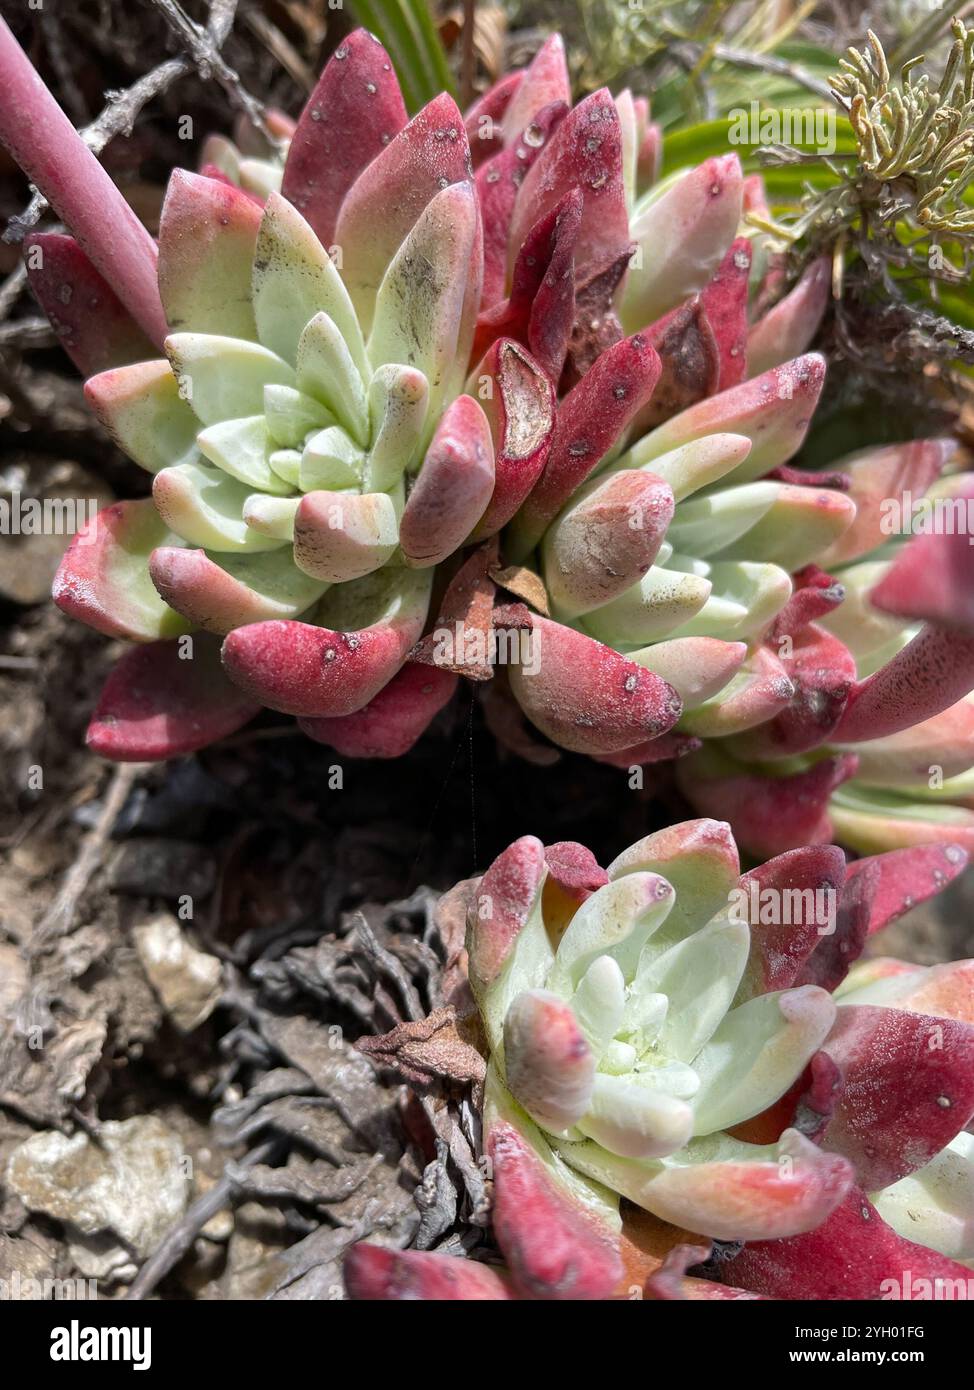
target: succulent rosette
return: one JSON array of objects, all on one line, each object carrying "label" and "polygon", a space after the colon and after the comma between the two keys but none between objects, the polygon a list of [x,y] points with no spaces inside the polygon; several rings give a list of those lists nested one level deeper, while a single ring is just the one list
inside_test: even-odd
[{"label": "succulent rosette", "polygon": [[504,535],[505,558],[534,568],[544,583],[544,608],[502,616],[529,627],[538,639],[536,669],[510,668],[510,688],[530,721],[560,746],[627,767],[678,757],[681,785],[698,810],[733,818],[742,845],[758,856],[837,834],[864,850],[948,835],[970,841],[974,820],[966,806],[974,752],[967,694],[974,683],[974,662],[967,644],[872,609],[868,595],[897,549],[882,529],[881,502],[898,490],[920,497],[956,464],[945,440],[875,449],[822,473],[793,468],[826,377],[825,359],[807,351],[828,300],[829,262],[814,261],[790,291],[766,232],[768,209],[760,178],[745,178],[734,154],[656,179],[658,138],[629,94],[598,92],[569,108],[558,40],[550,40],[516,89],[522,113],[531,111],[520,141],[488,157],[475,175],[485,213],[485,288],[473,356],[519,342],[558,386],[558,413],[546,463]]},{"label": "succulent rosette", "polygon": [[93,748],[112,757],[153,758],[190,750],[235,729],[264,705],[297,716],[306,732],[348,754],[393,756],[409,748],[464,674],[489,680],[494,662],[431,651],[431,618],[488,635],[490,585],[504,583],[522,602],[499,605],[494,625],[531,632],[536,662],[509,664],[509,687],[528,720],[558,745],[625,767],[675,760],[681,789],[697,811],[732,819],[741,846],[758,858],[835,836],[864,851],[947,837],[974,844],[972,706],[974,646],[945,613],[918,616],[879,608],[870,596],[900,548],[880,525],[884,499],[966,486],[951,448],[938,439],[876,449],[819,473],[795,467],[823,384],[826,361],[808,350],[829,297],[830,265],[815,260],[789,290],[762,183],[729,154],[660,177],[661,140],[645,99],[599,90],[573,106],[561,39],[552,36],[524,71],[507,75],[463,116],[444,94],[409,121],[390,61],[378,41],[359,30],[334,53],[296,126],[275,114],[265,134],[207,141],[202,174],[174,173],[161,219],[157,279],[169,335],[146,313],[137,324],[75,241],[44,235],[31,283],[88,380],[89,400],[124,449],[154,475],[152,500],[117,503],[71,546],[54,589],[60,605],[108,634],[137,641],[110,679],[89,733]]},{"label": "succulent rosette", "polygon": [[[531,836],[515,841],[469,889],[469,976],[489,1057],[484,1108],[484,1147],[493,1164],[493,1230],[505,1264],[500,1268],[437,1255],[359,1247],[348,1264],[348,1288],[359,1297],[607,1298],[641,1286],[662,1297],[659,1254],[682,1240],[745,1241],[737,1257],[720,1265],[720,1284],[676,1283],[680,1296],[724,1297],[741,1290],[782,1297],[880,1297],[883,1279],[967,1277],[961,1262],[974,1259],[971,1140],[965,1129],[974,1114],[974,962],[921,968],[879,958],[847,971],[870,935],[954,878],[967,861],[960,846],[921,846],[847,862],[834,845],[792,850],[743,875],[729,825],[703,819],[669,827],[631,846],[603,871],[581,845],[544,846]],[[694,1245],[688,1264],[705,1262],[710,1247]],[[677,1231],[651,1226],[645,1212]]]},{"label": "succulent rosette", "polygon": [[[161,216],[157,283],[169,330],[163,359],[110,364],[87,380],[87,398],[120,446],[154,476],[151,499],[123,502],[101,513],[69,549],[54,586],[59,606],[108,634],[144,644],[127,653],[111,678],[88,736],[93,748],[114,757],[152,758],[188,751],[238,726],[262,705],[299,716],[308,734],[386,754],[403,751],[449,696],[456,678],[446,671],[401,669],[426,625],[434,567],[463,544],[495,497],[493,424],[477,400],[462,394],[482,283],[482,227],[463,119],[450,97],[442,95],[408,121],[390,61],[377,41],[361,30],[335,53],[291,138],[278,190],[252,173],[248,191],[221,177],[174,172]],[[106,346],[122,359],[147,355],[127,316],[73,240],[39,235],[34,284],[82,369],[105,366]],[[85,303],[107,303],[118,323],[84,323]],[[386,718],[353,717],[384,693]],[[57,303],[74,304],[66,321]]]},{"label": "succulent rosette", "polygon": [[[835,837],[862,853],[951,838],[970,848],[974,839],[972,752],[974,745],[974,704],[969,693],[974,657],[970,636],[944,608],[929,614],[891,610],[883,595],[884,583],[907,548],[907,537],[889,533],[906,506],[919,505],[919,525],[940,504],[962,503],[972,481],[970,473],[951,471],[955,449],[948,441],[921,441],[869,451],[838,463],[857,511],[853,524],[818,558],[821,566],[796,575],[793,602],[763,637],[763,651],[781,659],[796,692],[784,715],[760,727],[708,743],[677,770],[680,784],[698,809],[714,812],[732,805],[741,838],[757,853],[784,846],[792,836],[823,840]],[[947,569],[949,536],[930,534],[927,561],[935,571]],[[802,602],[816,621],[797,627],[788,618]]]}]

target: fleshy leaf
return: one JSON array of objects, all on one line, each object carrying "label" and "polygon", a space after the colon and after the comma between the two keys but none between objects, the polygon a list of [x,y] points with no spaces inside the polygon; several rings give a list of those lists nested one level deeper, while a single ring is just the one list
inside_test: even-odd
[{"label": "fleshy leaf", "polygon": [[533,224],[553,209],[572,188],[581,187],[584,199],[579,239],[587,262],[603,265],[628,247],[630,239],[623,177],[621,132],[617,109],[608,89],[599,90],[579,102],[560,124],[524,178],[516,200],[510,229],[511,265]]},{"label": "fleshy leaf", "polygon": [[504,1301],[514,1297],[507,1283],[494,1267],[470,1259],[414,1250],[398,1250],[362,1242],[352,1246],[345,1259],[343,1270],[346,1290],[353,1301]]},{"label": "fleshy leaf", "polygon": [[491,1125],[487,1151],[493,1165],[494,1183],[493,1226],[516,1288],[522,1296],[538,1299],[606,1299],[614,1289],[622,1269],[615,1237],[560,1186],[519,1132],[506,1122]]},{"label": "fleshy leaf", "polygon": [[385,147],[360,174],[343,200],[334,235],[342,253],[343,275],[364,330],[370,329],[378,290],[388,268],[430,201],[450,185],[467,182],[471,176],[470,154],[462,118],[451,97],[443,92],[422,109]]},{"label": "fleshy leaf", "polygon": [[626,1158],[642,1160],[666,1156],[682,1148],[693,1131],[693,1111],[686,1102],[654,1087],[652,1072],[622,1076],[600,1073],[595,1079],[590,1105],[583,1119],[578,1120],[578,1129],[613,1154]]},{"label": "fleshy leaf", "polygon": [[685,712],[707,701],[724,689],[739,670],[748,650],[744,642],[728,642],[709,637],[684,637],[652,644],[643,649],[627,652],[628,658],[651,671],[672,685],[683,702]]},{"label": "fleshy leaf", "polygon": [[676,501],[680,502],[693,493],[732,473],[744,462],[751,450],[751,440],[743,434],[716,433],[706,435],[658,456],[649,464],[640,463],[638,455],[639,445],[623,454],[613,466],[615,469],[645,467],[668,483]]},{"label": "fleshy leaf", "polygon": [[969,1262],[974,1256],[974,1136],[967,1133],[959,1133],[944,1150],[917,1172],[886,1188],[874,1196],[876,1208],[883,1220],[905,1239],[916,1238],[925,1246],[950,1258]]},{"label": "fleshy leaf", "polygon": [[931,439],[910,441],[869,450],[850,459],[842,460],[839,466],[851,481],[849,495],[857,508],[853,525],[817,558],[822,567],[828,569],[847,564],[879,548],[890,538],[888,516],[891,501],[902,503],[907,493],[919,501],[939,476],[952,450],[951,441]]},{"label": "fleshy leaf", "polygon": [[666,920],[675,900],[673,887],[656,873],[632,872],[603,886],[580,906],[560,941],[549,977],[549,988],[567,998],[572,994],[595,959],[604,955],[610,956],[619,966],[627,983],[635,977],[640,955],[647,940],[655,934]]},{"label": "fleshy leaf", "polygon": [[461,380],[472,340],[473,322],[467,311],[470,295],[479,300],[479,213],[471,184],[461,183],[444,188],[431,199],[391,261],[377,293],[374,320],[367,353],[374,368],[389,363],[409,365],[422,371],[428,381],[431,419],[436,419],[459,372]]},{"label": "fleshy leaf", "polygon": [[634,872],[650,872],[659,874],[672,884],[676,892],[676,899],[665,927],[656,936],[654,942],[670,946],[712,918],[726,904],[740,872],[737,848],[729,825],[723,821],[702,819],[683,822],[656,832],[638,841],[613,860],[606,871],[613,880]]},{"label": "fleshy leaf", "polygon": [[148,565],[152,581],[162,598],[195,626],[222,636],[238,626],[270,619],[290,619],[302,614],[322,595],[325,585],[307,576],[293,564],[290,554],[285,550],[253,555],[221,554],[213,560],[203,550],[163,546],[153,551]]},{"label": "fleshy leaf", "polygon": [[513,145],[520,139],[525,128],[536,119],[542,109],[556,102],[571,103],[571,86],[565,56],[564,41],[558,33],[547,37],[524,72],[522,79],[505,109],[503,121],[503,137],[506,145]]},{"label": "fleshy leaf", "polygon": [[[904,617],[938,622],[948,628],[961,628],[966,634],[974,630],[974,552],[966,526],[953,532],[939,533],[935,530],[915,537],[898,556],[892,568],[870,596],[872,603],[883,611]],[[973,490],[967,485],[953,501],[968,509]]]},{"label": "fleshy leaf", "polygon": [[689,1230],[699,1230],[719,1240],[759,1240],[816,1229],[843,1198],[854,1180],[850,1163],[834,1155],[825,1155],[794,1130],[787,1130],[776,1147],[770,1150],[723,1140],[713,1153],[710,1141],[699,1141],[673,1158],[657,1164],[616,1157],[596,1144],[557,1144],[558,1150],[578,1169],[666,1221]]},{"label": "fleshy leaf", "polygon": [[531,618],[531,636],[539,655],[538,668],[533,675],[526,666],[515,665],[510,668],[510,682],[519,703],[533,723],[561,746],[578,752],[613,753],[669,730],[679,717],[682,705],[673,687],[600,642],[540,616]]},{"label": "fleshy leaf", "polygon": [[88,376],[130,363],[154,358],[157,350],[73,237],[55,233],[34,233],[24,240],[25,262],[30,287],[63,347],[82,374]]},{"label": "fleshy leaf", "polygon": [[534,836],[524,836],[514,842],[497,857],[488,869],[479,886],[476,906],[468,927],[467,945],[471,981],[476,991],[483,992],[497,980],[506,964],[516,941],[538,901],[546,870],[544,847]]},{"label": "fleshy leaf", "polygon": [[227,420],[259,414],[263,409],[264,389],[267,384],[295,385],[294,372],[284,360],[259,344],[239,339],[200,333],[178,333],[167,338],[165,346],[179,385],[180,394],[203,425],[213,425]]},{"label": "fleshy leaf", "polygon": [[637,257],[630,268],[622,303],[622,322],[631,332],[648,325],[707,284],[734,238],[741,215],[742,199],[742,174],[739,159],[733,154],[707,159],[637,213],[632,225],[632,236],[638,246]]},{"label": "fleshy leaf", "polygon": [[159,289],[171,332],[219,333],[230,338],[256,339],[257,331],[251,299],[251,273],[261,216],[260,208],[239,189],[177,168],[171,174],[161,215],[159,238]]},{"label": "fleshy leaf", "polygon": [[941,1289],[956,1287],[959,1278],[966,1289],[970,1270],[919,1244],[902,1238],[887,1226],[861,1190],[853,1187],[839,1207],[819,1225],[808,1233],[781,1240],[761,1240],[749,1245],[721,1266],[721,1276],[734,1284],[774,1298],[875,1300],[892,1297],[909,1300],[934,1298],[938,1282]]},{"label": "fleshy leaf", "polygon": [[627,466],[642,466],[687,443],[718,432],[745,435],[753,442],[747,460],[740,464],[734,481],[745,482],[759,477],[791,459],[802,443],[824,382],[825,362],[819,354],[810,354],[794,360],[684,410],[648,435],[629,451]]},{"label": "fleshy leaf", "polygon": [[291,364],[296,360],[298,343],[305,326],[317,313],[326,312],[336,325],[363,379],[367,379],[367,366],[361,329],[344,283],[328,253],[298,211],[283,198],[273,193],[268,199],[259,231],[253,269],[253,301],[260,342]]},{"label": "fleshy leaf", "polygon": [[831,260],[827,257],[820,257],[808,266],[792,290],[762,316],[748,334],[746,351],[749,376],[756,376],[806,351],[819,327],[828,301],[831,284]]},{"label": "fleshy leaf", "polygon": [[551,520],[618,441],[632,418],[650,396],[660,375],[660,361],[654,349],[638,334],[601,353],[593,367],[560,403],[550,453],[542,474],[514,523],[510,548],[512,559],[525,558]]},{"label": "fleshy leaf", "polygon": [[280,541],[293,541],[295,515],[301,500],[298,496],[285,498],[263,494],[250,494],[243,503],[242,518],[248,527],[262,534]]},{"label": "fleshy leaf", "polygon": [[276,549],[282,542],[248,528],[242,517],[243,506],[250,489],[219,469],[200,463],[186,463],[157,472],[153,484],[153,500],[160,515],[172,531],[190,544],[217,551],[248,553]]},{"label": "fleshy leaf", "polygon": [[493,493],[495,480],[493,445],[487,419],[481,407],[473,398],[463,395],[453,401],[442,416],[406,503],[399,527],[399,542],[407,563],[422,566],[438,564],[460,548],[481,517]]},{"label": "fleshy leaf", "polygon": [[270,436],[278,447],[300,448],[309,433],[334,423],[334,417],[316,400],[288,386],[272,384],[264,387],[264,414]]},{"label": "fleshy leaf", "polygon": [[505,149],[498,152],[477,170],[476,185],[484,223],[484,277],[482,309],[488,313],[503,300],[508,276],[508,250],[510,226],[518,191],[523,180],[525,170],[536,160],[557,126],[567,114],[568,106],[564,101],[556,101],[539,110],[523,137]]},{"label": "fleshy leaf", "polygon": [[178,383],[168,362],[164,360],[154,360],[111,369],[89,379],[85,386],[85,395],[95,414],[121,449],[149,472],[156,473],[163,468],[189,461],[198,456],[195,440],[199,422],[190,407],[181,396]]},{"label": "fleshy leaf", "polygon": [[516,1099],[540,1126],[557,1134],[577,1123],[588,1108],[595,1076],[595,1059],[571,1007],[555,994],[545,990],[530,990],[516,996],[507,1011],[504,1022],[504,1062],[507,1085]]},{"label": "fleshy leaf", "polygon": [[296,565],[314,578],[335,584],[361,579],[377,570],[389,560],[398,545],[396,508],[388,494],[321,491],[308,492],[302,499],[295,514],[294,559]]},{"label": "fleshy leaf", "polygon": [[330,718],[300,718],[298,722],[303,732],[314,740],[328,744],[343,756],[367,758],[397,758],[407,753],[425,731],[433,719],[454,695],[458,680],[452,673],[407,662],[369,702],[354,713]]},{"label": "fleshy leaf", "polygon": [[552,384],[526,351],[511,340],[501,339],[494,343],[468,382],[468,392],[482,403],[490,425],[495,455],[495,488],[487,508],[471,536],[472,541],[493,536],[509,522],[530,492],[541,473],[548,458],[555,422],[555,402]]},{"label": "fleshy leaf", "polygon": [[761,995],[730,1010],[693,1063],[702,1084],[694,1101],[695,1133],[705,1136],[756,1115],[780,1097],[799,1077],[812,1056],[825,1039],[835,1019],[835,1005],[827,992],[812,985],[795,989]]},{"label": "fleshy leaf", "polygon": [[60,564],[53,586],[53,599],[61,610],[107,636],[143,642],[175,636],[190,629],[185,620],[162,601],[152,584],[147,568],[149,556],[156,546],[179,544],[159,515],[150,499],[118,502],[99,511],[73,539]]},{"label": "fleshy leaf", "polygon": [[[331,425],[310,436],[298,458],[296,484],[303,493],[319,491],[344,493],[346,489],[357,489],[362,485],[366,456],[341,426]],[[290,453],[274,456],[274,468],[285,477],[289,477]]]},{"label": "fleshy leaf", "polygon": [[878,871],[871,900],[868,930],[870,935],[882,929],[914,907],[938,893],[967,867],[968,854],[958,845],[914,846],[855,861],[847,868],[850,879],[866,870],[869,864],[875,864]]},{"label": "fleshy leaf", "polygon": [[499,151],[501,140],[501,129],[503,118],[514,96],[524,79],[524,70],[515,70],[506,74],[480,95],[464,113],[464,123],[471,151],[472,163],[476,169],[487,159]]},{"label": "fleshy leaf", "polygon": [[679,942],[655,958],[649,970],[639,972],[637,989],[662,993],[670,1002],[659,1035],[659,1043],[666,1056],[690,1063],[710,1039],[732,1003],[747,961],[751,933],[743,920],[719,920]]},{"label": "fleshy leaf", "polygon": [[674,512],[673,497],[668,485],[647,471],[621,471],[588,486],[547,530],[543,546],[545,583],[550,597],[564,616],[573,617],[590,611],[617,597],[645,574],[656,558]]},{"label": "fleshy leaf", "polygon": [[387,365],[378,367],[371,380],[369,396],[372,442],[366,467],[366,482],[371,490],[384,491],[396,485],[405,470],[411,468],[419,453],[425,432],[429,398],[428,382],[422,372],[415,368],[401,365]]},{"label": "fleshy leaf", "polygon": [[315,314],[305,327],[298,342],[296,368],[298,388],[307,395],[317,398],[326,406],[360,445],[364,446],[368,440],[368,406],[362,378],[345,341],[334,321],[325,312]]},{"label": "fleshy leaf", "polygon": [[846,878],[845,855],[836,845],[812,845],[785,852],[742,876],[739,886],[740,913],[749,922],[751,949],[740,998],[746,998],[769,991],[788,989],[797,982],[803,965],[820,943],[823,933],[835,930],[835,912]]},{"label": "fleshy leaf", "polygon": [[763,775],[731,760],[711,744],[677,764],[677,780],[691,804],[700,812],[733,818],[738,844],[759,859],[776,855],[798,844],[815,844],[833,839],[829,799],[835,788],[854,774],[857,764],[854,754],[822,759],[803,772],[774,776]]},{"label": "fleshy leaf", "polygon": [[838,1068],[841,1083],[832,1112],[813,1133],[822,1148],[843,1154],[854,1162],[859,1180],[870,1190],[880,1189],[919,1169],[941,1150],[974,1117],[974,1027],[951,1019],[878,1006],[842,1004],[833,1029],[822,1049]]},{"label": "fleshy leaf", "polygon": [[321,242],[330,248],[343,199],[361,172],[375,159],[406,124],[407,115],[396,76],[386,51],[375,36],[361,28],[342,41],[329,60],[300,117],[291,140],[281,186],[282,195],[303,214]]},{"label": "fleshy leaf", "polygon": [[429,573],[388,567],[359,581],[337,585],[326,593],[312,616],[314,621],[266,621],[237,628],[226,637],[223,648],[224,667],[235,683],[261,702],[284,712],[307,717],[334,717],[353,713],[367,704],[398,671],[425,623],[429,591]]},{"label": "fleshy leaf", "polygon": [[125,651],[106,682],[87,732],[87,744],[95,754],[117,761],[154,761],[187,754],[235,732],[259,712],[259,706],[234,687],[221,670],[218,642],[205,633],[132,647]]},{"label": "fleshy leaf", "polygon": [[932,717],[956,703],[974,687],[974,635],[929,625],[884,666],[852,688],[842,717],[834,731],[833,742],[849,744],[887,736]]},{"label": "fleshy leaf", "polygon": [[267,460],[274,449],[263,414],[240,419],[224,421],[200,431],[197,437],[197,445],[208,462],[219,468],[226,474],[254,490],[283,495],[290,491],[288,486],[274,471]]}]

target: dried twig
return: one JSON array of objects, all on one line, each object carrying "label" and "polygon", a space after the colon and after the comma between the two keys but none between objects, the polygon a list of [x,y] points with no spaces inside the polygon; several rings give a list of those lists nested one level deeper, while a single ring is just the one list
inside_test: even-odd
[{"label": "dried twig", "polygon": [[52,942],[70,929],[80,900],[99,864],[104,846],[137,777],[143,769],[142,764],[118,764],[114,772],[101,811],[94,826],[83,841],[80,849],[55,899],[35,929],[30,942],[31,955],[38,955]]},{"label": "dried twig", "polygon": [[[140,78],[127,89],[108,93],[107,104],[98,117],[79,132],[87,147],[98,156],[115,136],[131,134],[136,119],[148,103],[165,92],[196,66],[205,77],[212,67],[212,57],[204,64],[198,59],[196,51],[191,46],[189,53],[167,60]],[[199,35],[208,55],[218,54],[232,27],[238,0],[211,0],[207,29],[202,29],[183,15],[186,22]],[[2,237],[5,242],[19,244],[36,225],[49,206],[48,200],[35,190],[24,212],[10,218]],[[247,109],[246,102],[258,105],[244,92],[236,73],[227,68],[237,89],[247,100],[239,102]],[[165,0],[152,0],[165,12]]]},{"label": "dried twig", "polygon": [[11,311],[27,283],[26,264],[21,260],[0,288],[0,321],[4,320]]},{"label": "dried twig", "polygon": [[202,77],[215,79],[223,88],[232,103],[242,110],[251,122],[274,147],[278,142],[264,119],[264,106],[245,89],[237,72],[226,62],[220,51],[226,33],[221,34],[221,25],[228,31],[236,10],[237,0],[213,0],[210,10],[210,21],[205,29],[189,17],[177,0],[152,0],[152,4],[159,10],[169,27],[185,46],[195,66]]},{"label": "dried twig", "polygon": [[834,104],[834,96],[828,85],[799,65],[769,54],[759,53],[718,43],[712,50],[716,58],[740,67],[755,69],[786,78],[816,95],[830,106]]},{"label": "dried twig", "polygon": [[227,1164],[220,1179],[192,1203],[183,1216],[168,1232],[156,1250],[143,1265],[125,1296],[128,1301],[140,1301],[149,1296],[158,1284],[178,1262],[190,1247],[205,1225],[230,1202],[241,1175],[249,1169],[271,1157],[281,1148],[281,1139],[276,1136],[257,1145],[240,1161]]},{"label": "dried twig", "polygon": [[[130,135],[136,119],[148,102],[165,91],[193,68],[187,57],[178,57],[161,64],[124,91],[110,93],[108,103],[97,118],[79,132],[86,145],[95,155],[99,155],[112,139],[119,135]],[[49,206],[47,199],[36,190],[23,213],[11,217],[2,238],[9,243],[19,243],[34,228]]]},{"label": "dried twig", "polygon": [[13,320],[7,323],[0,324],[0,349],[11,346],[22,348],[36,348],[54,345],[57,340],[49,322],[44,316],[31,316]]},{"label": "dried twig", "polygon": [[84,124],[89,116],[83,96],[77,84],[74,67],[65,49],[65,39],[60,16],[52,9],[41,9],[39,19],[47,51],[53,68],[57,76],[63,102],[72,120],[79,124]]},{"label": "dried twig", "polygon": [[258,37],[306,95],[310,94],[315,85],[315,72],[276,25],[260,9],[246,9],[242,17],[243,22]]}]

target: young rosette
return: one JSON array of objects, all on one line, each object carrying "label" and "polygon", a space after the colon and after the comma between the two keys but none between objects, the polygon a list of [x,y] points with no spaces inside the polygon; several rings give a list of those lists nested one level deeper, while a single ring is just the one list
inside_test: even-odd
[{"label": "young rosette", "polygon": [[[642,1286],[659,1297],[660,1254],[685,1240],[704,1245],[690,1264],[706,1261],[709,1241],[746,1242],[743,1255],[814,1241],[847,1211],[856,1184],[872,1194],[889,1226],[872,1213],[888,1249],[886,1266],[917,1256],[916,1268],[954,1269],[969,1249],[974,1190],[950,1188],[951,1175],[970,1160],[963,1130],[974,1114],[974,967],[969,961],[928,971],[871,961],[838,989],[869,935],[948,883],[967,863],[960,846],[925,846],[847,862],[834,845],[792,850],[743,875],[731,829],[725,823],[703,819],[669,827],[629,847],[603,871],[581,845],[546,846],[528,835],[506,849],[469,893],[468,971],[488,1055],[483,1134],[494,1182],[493,1232],[504,1266],[476,1264],[433,1254],[357,1248],[347,1268],[348,1289],[357,1297],[608,1298]],[[727,1297],[722,1285],[676,1281],[684,1296]],[[918,1202],[925,1212],[909,1243],[899,1238]],[[818,1297],[814,1264],[796,1296]],[[724,1282],[767,1293],[747,1273]],[[838,1266],[848,1255],[840,1245],[823,1261]]]},{"label": "young rosette", "polygon": [[473,354],[488,365],[515,342],[548,374],[558,391],[557,417],[547,460],[504,534],[505,561],[532,567],[543,584],[543,602],[516,618],[537,637],[532,670],[511,666],[510,687],[527,718],[558,745],[626,767],[676,758],[683,788],[698,810],[732,818],[741,844],[758,857],[836,834],[866,851],[919,840],[974,836],[974,816],[964,807],[974,756],[970,711],[962,699],[974,685],[974,665],[968,645],[871,610],[867,591],[892,556],[880,503],[900,490],[921,498],[942,471],[958,468],[943,440],[878,449],[821,473],[794,468],[826,377],[826,359],[807,351],[827,305],[829,262],[813,261],[787,293],[784,265],[767,233],[769,213],[760,177],[745,177],[734,153],[657,178],[658,140],[644,103],[602,90],[572,108],[559,40],[551,39],[528,68],[503,114],[500,148],[478,165],[476,180],[486,219],[484,299]]},{"label": "young rosette", "polygon": [[[937,439],[871,450],[839,464],[857,511],[851,527],[819,557],[820,565],[794,575],[795,596],[763,636],[763,656],[780,660],[796,690],[788,709],[768,723],[710,742],[677,770],[680,784],[696,808],[714,813],[732,805],[740,840],[758,854],[781,848],[797,836],[811,840],[837,838],[862,853],[947,839],[974,846],[974,703],[969,692],[974,678],[974,643],[965,611],[964,584],[950,563],[951,546],[967,537],[954,531],[958,506],[965,512],[972,476],[956,469],[954,445]],[[927,534],[923,565],[950,584],[953,612],[941,600],[923,612],[902,599],[902,582],[887,592],[887,576],[912,553],[903,526],[943,526],[946,516],[952,534]]]},{"label": "young rosette", "polygon": [[[457,678],[444,670],[403,668],[426,623],[434,566],[459,548],[484,515],[494,491],[495,449],[490,423],[478,401],[462,393],[482,288],[482,230],[463,118],[445,94],[407,121],[398,85],[381,44],[359,31],[334,54],[294,132],[279,191],[265,186],[263,202],[226,179],[177,170],[171,177],[159,227],[158,286],[169,327],[164,360],[105,362],[86,384],[87,398],[120,447],[153,476],[151,499],[122,502],[99,514],[67,552],[53,589],[59,606],[105,633],[137,642],[110,679],[88,736],[95,750],[116,758],[155,758],[188,751],[236,728],[262,705],[297,716],[308,734],[370,753],[401,753],[447,699]],[[93,270],[70,239],[38,237],[43,254],[32,276],[41,300]],[[73,316],[69,346],[82,368],[107,330]],[[129,338],[107,325],[117,361],[134,356]],[[384,718],[372,719],[367,707],[382,693]]]}]

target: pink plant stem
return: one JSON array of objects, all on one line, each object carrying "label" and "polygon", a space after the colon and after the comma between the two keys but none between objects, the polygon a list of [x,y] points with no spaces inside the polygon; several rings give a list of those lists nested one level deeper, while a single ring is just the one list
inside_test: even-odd
[{"label": "pink plant stem", "polygon": [[0,139],[27,175],[60,216],[89,257],[151,340],[161,348],[168,331],[157,285],[155,243],[52,96],[4,21],[0,18]]}]

